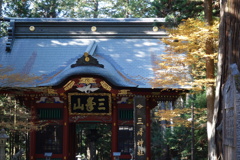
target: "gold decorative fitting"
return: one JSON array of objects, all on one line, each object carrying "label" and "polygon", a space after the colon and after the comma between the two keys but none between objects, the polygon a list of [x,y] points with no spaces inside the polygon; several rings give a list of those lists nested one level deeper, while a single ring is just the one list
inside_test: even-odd
[{"label": "gold decorative fitting", "polygon": [[154,26],[153,29],[154,32],[156,32],[160,29],[156,26]]},{"label": "gold decorative fitting", "polygon": [[63,86],[64,90],[66,91],[71,89],[75,84],[75,82],[71,80]]},{"label": "gold decorative fitting", "polygon": [[100,83],[104,89],[107,89],[105,90],[111,91],[111,89],[112,89],[110,85],[108,85],[105,81],[101,81]]},{"label": "gold decorative fitting", "polygon": [[29,29],[29,30],[33,32],[34,30],[35,32],[35,27],[34,26],[30,26]]},{"label": "gold decorative fitting", "polygon": [[92,30],[93,32],[97,31],[97,27],[96,26],[92,26],[91,28],[91,32]]},{"label": "gold decorative fitting", "polygon": [[88,62],[90,61],[90,58],[89,57],[85,57],[85,61]]},{"label": "gold decorative fitting", "polygon": [[139,109],[144,108],[142,107],[145,107],[140,104],[139,103],[136,107]]},{"label": "gold decorative fitting", "polygon": [[120,90],[118,94],[120,95],[124,95],[131,94],[130,92],[129,94],[130,90]]},{"label": "gold decorative fitting", "polygon": [[89,56],[88,52],[86,52],[84,53],[85,59],[85,61],[88,62],[90,61],[90,58],[87,56]]},{"label": "gold decorative fitting", "polygon": [[79,78],[79,83],[84,83],[88,85],[88,84],[92,83],[96,83],[96,79],[91,77],[84,77],[80,79]]},{"label": "gold decorative fitting", "polygon": [[84,52],[84,56],[87,57],[89,56],[88,52]]},{"label": "gold decorative fitting", "polygon": [[48,95],[49,94],[57,94],[56,90],[49,88],[47,90]]}]

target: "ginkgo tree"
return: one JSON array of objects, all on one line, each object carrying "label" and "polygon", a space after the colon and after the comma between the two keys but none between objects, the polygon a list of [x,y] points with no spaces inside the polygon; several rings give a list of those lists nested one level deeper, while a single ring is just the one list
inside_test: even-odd
[{"label": "ginkgo tree", "polygon": [[[191,127],[192,123],[191,120],[192,119],[188,117],[190,116],[182,116],[185,115],[191,115],[192,109],[190,108],[177,108],[173,110],[160,110],[157,112],[155,112],[155,116],[159,118],[158,120],[162,121],[164,120],[172,123],[169,123],[163,124],[169,127],[170,126],[175,127],[180,126]],[[195,108],[194,113],[194,115],[198,117],[196,121],[195,119],[195,125],[199,125],[200,126],[204,123],[206,123],[206,108]]]},{"label": "ginkgo tree", "polygon": [[[184,21],[176,28],[165,28],[169,35],[168,37],[163,39],[163,41],[166,45],[166,53],[159,56],[159,59],[155,60],[156,65],[154,69],[156,78],[150,82],[155,88],[160,85],[166,87],[170,85],[179,85],[183,87],[188,87],[195,91],[203,90],[207,84],[214,83],[216,79],[206,79],[206,59],[210,58],[214,60],[215,64],[217,63],[218,35],[218,29],[219,21],[214,21],[214,25],[210,26],[206,25],[206,23],[200,20],[190,18]],[[213,39],[215,51],[215,53],[210,55],[206,54],[205,50],[206,44],[209,38]]]},{"label": "ginkgo tree", "polygon": [[[218,32],[219,20],[213,20],[211,25],[202,20],[190,18],[186,20],[183,20],[181,24],[176,28],[165,28],[169,35],[168,37],[163,39],[163,41],[166,45],[166,53],[161,55],[156,62],[155,70],[154,68],[156,78],[150,82],[154,87],[158,87],[159,85],[167,87],[170,86],[186,87],[190,88],[194,92],[206,90],[207,100],[207,120],[208,144],[208,148],[209,155],[216,155],[213,142],[213,132],[214,128],[212,128],[213,106],[214,105],[209,103],[215,101],[210,98],[214,97],[215,77],[214,72],[217,61],[219,30]],[[184,124],[186,122],[179,119],[180,112],[184,112],[185,111],[176,110],[174,111],[165,111],[159,114],[162,118],[175,119],[176,123]],[[189,112],[186,109],[185,112]]]},{"label": "ginkgo tree", "polygon": [[4,128],[9,136],[8,147],[7,146],[8,152],[7,157],[11,157],[19,151],[21,145],[21,149],[23,149],[25,144],[27,140],[27,135],[29,131],[34,130],[40,129],[47,124],[37,123],[39,124],[33,123],[33,117],[31,113],[30,108],[28,108],[22,103],[23,101],[14,93],[22,94],[25,92],[39,92],[43,93],[44,89],[30,88],[25,86],[30,85],[37,83],[35,82],[42,79],[41,77],[32,75],[28,75],[23,73],[14,73],[14,68],[6,66],[6,67],[1,65],[0,68],[0,125],[0,129]]}]

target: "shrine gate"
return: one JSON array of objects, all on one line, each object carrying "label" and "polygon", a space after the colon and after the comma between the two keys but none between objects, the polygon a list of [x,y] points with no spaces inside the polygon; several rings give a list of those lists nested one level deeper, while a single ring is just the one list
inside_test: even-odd
[{"label": "shrine gate", "polygon": [[93,159],[100,155],[107,160],[112,159],[115,152],[121,153],[120,160],[129,159],[133,157],[138,160],[151,160],[151,120],[150,111],[157,105],[158,101],[175,101],[184,90],[179,86],[153,88],[148,81],[155,78],[155,62],[160,54],[164,54],[165,44],[161,42],[161,38],[168,35],[160,28],[164,23],[164,19],[84,19],[29,19],[5,18],[4,21],[10,21],[10,26],[8,30],[8,38],[1,38],[1,64],[5,66],[13,66],[13,72],[31,76],[32,75],[41,77],[32,83],[20,84],[23,88],[35,88],[31,91],[13,92],[11,93],[20,98],[27,107],[31,109],[34,122],[43,126],[41,130],[31,131],[30,136],[30,150],[27,156],[31,160],[43,160],[48,153],[52,160],[75,160],[77,156],[89,156]]}]

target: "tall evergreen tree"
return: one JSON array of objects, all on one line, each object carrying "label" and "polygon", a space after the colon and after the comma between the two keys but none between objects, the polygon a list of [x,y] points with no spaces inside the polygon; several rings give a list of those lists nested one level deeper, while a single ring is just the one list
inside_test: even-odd
[{"label": "tall evergreen tree", "polygon": [[[165,17],[167,21],[173,25],[176,25],[180,23],[182,19],[195,18],[204,19],[204,1],[202,0],[159,0],[155,0],[152,2],[152,6],[156,9],[154,9],[156,17]],[[220,12],[219,4],[218,0],[213,0],[212,10],[213,12],[213,16],[215,16],[219,17],[219,10]]]},{"label": "tall evergreen tree", "polygon": [[33,17],[37,17],[50,18],[56,18],[59,14],[61,11],[60,5],[60,1],[58,0],[37,0],[33,2]]},{"label": "tall evergreen tree", "polygon": [[103,1],[95,0],[72,0],[74,1],[69,1],[69,4],[71,8],[72,6],[71,10],[69,7],[69,12],[67,12],[67,10],[62,11],[65,12],[64,17],[79,18],[99,18],[99,14],[100,6],[102,2]]},{"label": "tall evergreen tree", "polygon": [[30,7],[31,3],[32,0],[2,0],[3,13],[1,13],[9,17],[31,17],[32,15],[31,16],[31,11]]},{"label": "tall evergreen tree", "polygon": [[156,17],[154,14],[154,9],[151,2],[150,1],[142,0],[117,0],[119,1],[114,0],[113,3],[112,17],[119,18],[141,18],[152,17]]}]

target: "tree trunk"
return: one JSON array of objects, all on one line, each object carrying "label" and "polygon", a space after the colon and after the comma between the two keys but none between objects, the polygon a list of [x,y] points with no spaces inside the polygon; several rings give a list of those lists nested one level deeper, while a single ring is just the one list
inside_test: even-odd
[{"label": "tree trunk", "polygon": [[[231,73],[230,66],[235,63],[237,64],[238,70],[240,70],[240,59],[239,40],[240,34],[239,30],[240,22],[240,9],[239,11],[240,5],[239,0],[223,0],[219,2],[221,6],[220,18],[221,20],[219,28],[220,34],[219,32],[220,38],[219,47],[218,70],[218,75],[216,91],[216,98],[220,99],[216,101],[215,105],[219,107],[219,114],[217,120],[218,129],[217,141],[219,143],[217,146],[218,156],[222,159],[226,159],[227,155],[237,155],[238,147],[231,147],[230,146],[228,150],[228,144],[222,144],[227,138],[223,136],[229,129],[224,128],[222,125],[226,124],[229,120],[222,116],[225,111],[225,107],[224,97],[227,96],[231,96],[229,92],[224,94],[229,94],[225,96],[221,91],[224,86],[229,78],[229,76]],[[236,115],[234,124],[237,125],[237,118],[238,114],[236,110],[233,115]],[[238,109],[239,106],[232,105],[234,106],[230,106]],[[234,130],[238,130],[237,126]]]},{"label": "tree trunk", "polygon": [[130,18],[129,6],[130,4],[129,5],[129,0],[126,0],[126,7],[125,14],[125,18]]},{"label": "tree trunk", "polygon": [[[214,106],[215,92],[215,88],[212,82],[211,82],[207,84],[206,92],[207,104],[207,125],[208,145],[208,159],[211,160],[216,160],[217,158],[216,152],[215,135],[215,128],[213,122]],[[212,25],[212,0],[204,0],[205,16],[205,21],[206,21],[208,25]],[[214,61],[212,58],[208,57],[207,56],[206,65],[206,78],[209,79],[214,79]],[[206,53],[207,55],[211,55],[214,53],[213,48],[213,43],[211,39],[209,39],[206,43]]]},{"label": "tree trunk", "polygon": [[3,0],[0,0],[0,17],[2,17],[2,6]]},{"label": "tree trunk", "polygon": [[94,0],[94,7],[93,18],[98,18],[98,16],[99,4],[98,0]]},{"label": "tree trunk", "polygon": [[89,146],[90,150],[90,160],[96,160],[97,159],[96,154],[96,146],[95,141],[91,141],[89,145],[90,147]]}]

